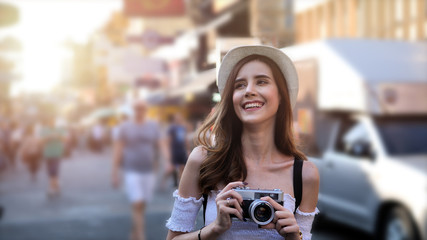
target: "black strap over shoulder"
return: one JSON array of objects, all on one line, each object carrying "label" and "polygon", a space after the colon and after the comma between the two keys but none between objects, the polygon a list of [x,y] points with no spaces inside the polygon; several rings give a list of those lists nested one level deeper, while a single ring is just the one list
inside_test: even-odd
[{"label": "black strap over shoulder", "polygon": [[203,202],[203,219],[205,225],[206,223],[206,219],[205,214],[206,216],[206,210],[208,198],[208,194],[204,194],[202,195],[204,199]]},{"label": "black strap over shoulder", "polygon": [[294,213],[295,215],[296,210],[299,206],[301,202],[302,198],[302,187],[303,189],[302,182],[302,172],[303,160],[299,159],[300,158],[295,158],[294,160],[293,179],[293,183],[294,195],[296,200]]}]

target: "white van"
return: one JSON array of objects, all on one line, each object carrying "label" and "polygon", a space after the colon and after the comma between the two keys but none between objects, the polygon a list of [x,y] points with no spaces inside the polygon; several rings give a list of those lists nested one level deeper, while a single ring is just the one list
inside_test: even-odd
[{"label": "white van", "polygon": [[324,216],[375,235],[377,239],[427,239],[427,43],[352,39],[332,39],[282,49],[295,63],[300,79],[300,89],[294,119],[303,148],[318,167],[320,174],[320,189],[318,207]]}]

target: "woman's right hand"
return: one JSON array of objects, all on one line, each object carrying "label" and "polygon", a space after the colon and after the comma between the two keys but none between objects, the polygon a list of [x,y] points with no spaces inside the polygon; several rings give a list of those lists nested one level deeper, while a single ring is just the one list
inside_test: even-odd
[{"label": "woman's right hand", "polygon": [[242,187],[248,184],[240,181],[238,182],[232,182],[227,185],[216,197],[217,212],[217,217],[215,221],[216,229],[218,232],[222,233],[228,230],[231,226],[231,219],[230,215],[234,215],[240,219],[240,220],[245,221],[243,218],[243,211],[241,206],[243,199],[240,194],[236,192],[233,188],[238,187]]}]

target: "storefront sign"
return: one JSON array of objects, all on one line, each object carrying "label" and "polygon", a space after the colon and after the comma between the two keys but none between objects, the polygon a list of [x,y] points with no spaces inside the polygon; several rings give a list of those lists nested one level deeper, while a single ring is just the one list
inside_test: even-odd
[{"label": "storefront sign", "polygon": [[126,15],[131,16],[148,17],[171,16],[181,16],[185,14],[185,5],[183,0],[124,0],[124,11]]}]

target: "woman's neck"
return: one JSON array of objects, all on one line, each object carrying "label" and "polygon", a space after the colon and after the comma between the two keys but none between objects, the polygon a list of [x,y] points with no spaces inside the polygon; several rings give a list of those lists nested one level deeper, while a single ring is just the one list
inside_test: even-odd
[{"label": "woman's neck", "polygon": [[243,155],[246,161],[253,161],[260,164],[271,162],[274,160],[278,153],[274,140],[274,124],[266,126],[259,125],[257,126],[245,127],[242,134],[242,147]]}]

